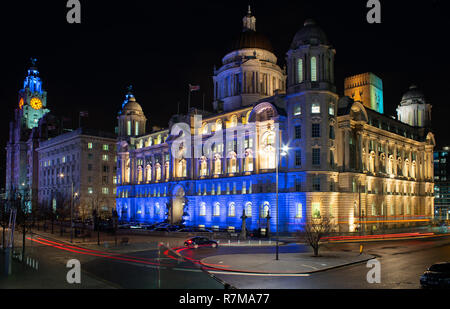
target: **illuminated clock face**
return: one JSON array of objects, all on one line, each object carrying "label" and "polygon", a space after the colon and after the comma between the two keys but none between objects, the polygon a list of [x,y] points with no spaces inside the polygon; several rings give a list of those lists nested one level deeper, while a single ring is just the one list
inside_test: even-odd
[{"label": "illuminated clock face", "polygon": [[35,97],[30,100],[30,105],[33,109],[38,110],[42,108],[42,103],[40,99],[36,97]]},{"label": "illuminated clock face", "polygon": [[19,102],[19,109],[23,109],[22,108],[24,104],[24,101],[22,97]]}]

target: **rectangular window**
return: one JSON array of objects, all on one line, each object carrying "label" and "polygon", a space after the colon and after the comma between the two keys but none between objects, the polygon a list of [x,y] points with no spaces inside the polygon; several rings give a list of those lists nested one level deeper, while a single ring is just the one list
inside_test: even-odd
[{"label": "rectangular window", "polygon": [[93,143],[89,142],[88,145],[88,149],[93,149]]},{"label": "rectangular window", "polygon": [[321,187],[320,178],[320,176],[315,176],[313,179],[313,191],[320,191]]},{"label": "rectangular window", "polygon": [[108,144],[104,144],[103,146],[103,150],[106,151],[110,150],[109,149],[109,145]]},{"label": "rectangular window", "polygon": [[131,134],[131,121],[129,121],[131,120],[127,121],[127,135],[130,136]]},{"label": "rectangular window", "polygon": [[303,216],[303,208],[301,203],[297,203],[296,206],[296,218],[302,218]]},{"label": "rectangular window", "polygon": [[320,165],[320,148],[316,148],[312,149],[312,164],[315,165]]},{"label": "rectangular window", "polygon": [[139,122],[136,122],[135,125],[135,135],[138,136],[139,134]]},{"label": "rectangular window", "polygon": [[321,214],[320,213],[320,204],[319,202],[315,202],[313,203],[312,204],[312,217],[315,218],[320,218]]},{"label": "rectangular window", "polygon": [[332,103],[330,103],[329,108],[329,114],[330,116],[334,116],[335,112],[334,104]]},{"label": "rectangular window", "polygon": [[301,166],[301,150],[296,150],[295,153],[295,165],[297,166]]},{"label": "rectangular window", "polygon": [[311,109],[311,113],[315,114],[320,113],[320,103],[314,102],[313,104],[312,102]]},{"label": "rectangular window", "polygon": [[321,134],[320,133],[320,124],[312,124],[312,137],[315,138],[319,138]]},{"label": "rectangular window", "polygon": [[302,83],[303,81],[303,59],[298,59],[297,64],[297,83]]},{"label": "rectangular window", "polygon": [[296,179],[295,182],[295,191],[297,192],[301,192],[301,181],[300,179]]},{"label": "rectangular window", "polygon": [[88,164],[88,170],[91,171],[92,169],[92,164]]},{"label": "rectangular window", "polygon": [[117,176],[113,176],[113,184],[117,184]]},{"label": "rectangular window", "polygon": [[329,138],[331,139],[335,139],[335,137],[334,126],[330,125],[329,130]]},{"label": "rectangular window", "polygon": [[88,189],[88,194],[93,194],[93,189],[94,188],[90,187]]},{"label": "rectangular window", "polygon": [[317,80],[317,61],[315,56],[311,57],[311,80],[312,82],[316,82]]},{"label": "rectangular window", "polygon": [[295,133],[295,139],[301,139],[301,125],[298,125],[294,127]]},{"label": "rectangular window", "polygon": [[109,194],[109,188],[107,187],[103,187],[102,189],[102,193],[105,194]]},{"label": "rectangular window", "polygon": [[102,156],[102,160],[104,161],[108,161],[109,157],[109,156],[105,154],[103,155]]}]

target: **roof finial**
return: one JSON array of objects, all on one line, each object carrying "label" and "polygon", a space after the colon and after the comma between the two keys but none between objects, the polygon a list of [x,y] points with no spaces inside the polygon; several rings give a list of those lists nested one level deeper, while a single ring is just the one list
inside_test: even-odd
[{"label": "roof finial", "polygon": [[251,7],[252,6],[248,5],[248,10],[247,14],[243,19],[243,31],[247,31],[251,30],[252,31],[256,31],[256,19],[253,15],[252,17]]}]

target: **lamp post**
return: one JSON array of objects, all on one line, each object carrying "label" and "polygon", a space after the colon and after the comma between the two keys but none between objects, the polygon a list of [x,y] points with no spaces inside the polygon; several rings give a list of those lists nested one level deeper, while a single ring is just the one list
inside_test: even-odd
[{"label": "lamp post", "polygon": [[[70,237],[70,242],[73,243],[73,202],[74,190],[74,186],[73,179],[71,179],[71,194],[70,211],[70,226],[71,230]],[[58,176],[62,179],[66,176],[62,173]]]},{"label": "lamp post", "polygon": [[288,147],[284,145],[282,150],[281,148],[282,130],[277,130],[279,131],[279,135],[277,139],[278,141],[276,149],[276,260],[279,260],[279,209],[278,204],[279,197],[278,199],[279,175],[279,161],[280,153],[281,151],[281,156],[285,156],[287,155]]}]

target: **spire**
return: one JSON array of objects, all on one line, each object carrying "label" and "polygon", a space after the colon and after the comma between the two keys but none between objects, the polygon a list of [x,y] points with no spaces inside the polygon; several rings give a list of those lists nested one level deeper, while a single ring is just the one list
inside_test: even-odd
[{"label": "spire", "polygon": [[42,83],[39,77],[39,72],[36,66],[37,59],[35,58],[30,58],[30,66],[28,70],[27,71],[27,76],[25,77],[24,84],[24,88],[28,88],[31,92],[37,92],[42,93]]},{"label": "spire", "polygon": [[250,5],[249,4],[247,14],[243,19],[243,31],[256,31],[256,19],[252,14]]}]

